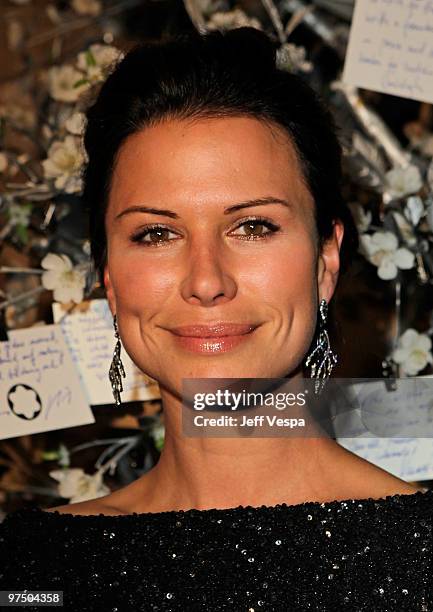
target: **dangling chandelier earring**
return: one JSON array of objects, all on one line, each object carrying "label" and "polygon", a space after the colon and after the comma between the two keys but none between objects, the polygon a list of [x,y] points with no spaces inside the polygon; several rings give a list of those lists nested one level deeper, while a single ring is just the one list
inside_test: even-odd
[{"label": "dangling chandelier earring", "polygon": [[326,326],[328,311],[328,305],[325,299],[322,299],[319,306],[320,317],[319,326],[319,335],[314,349],[306,359],[305,364],[307,366],[311,365],[311,378],[315,378],[315,394],[320,394],[324,387],[327,379],[330,375],[334,366],[337,362],[337,355],[333,353],[330,347],[329,337]]},{"label": "dangling chandelier earring", "polygon": [[125,377],[125,371],[120,357],[121,345],[117,324],[117,315],[114,315],[113,322],[115,333],[117,340],[112,360],[109,371],[109,378],[111,383],[114,399],[117,406],[121,404],[120,392],[123,391],[121,376]]}]

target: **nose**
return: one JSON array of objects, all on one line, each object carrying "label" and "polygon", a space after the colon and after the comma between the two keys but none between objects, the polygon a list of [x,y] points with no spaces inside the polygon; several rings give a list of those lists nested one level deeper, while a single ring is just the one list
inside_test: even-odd
[{"label": "nose", "polygon": [[229,271],[229,263],[221,245],[214,244],[208,244],[192,249],[188,256],[188,261],[181,286],[181,293],[184,300],[191,304],[196,304],[208,307],[214,305],[223,303],[232,299],[236,295],[237,289],[237,285],[232,275]]}]

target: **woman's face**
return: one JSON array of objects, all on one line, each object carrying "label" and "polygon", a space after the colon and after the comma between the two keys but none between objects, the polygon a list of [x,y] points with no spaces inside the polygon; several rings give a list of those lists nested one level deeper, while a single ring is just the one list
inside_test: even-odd
[{"label": "woman's face", "polygon": [[[120,149],[114,171],[106,218],[108,254],[104,277],[111,313],[116,314],[123,346],[138,367],[165,388],[181,396],[182,378],[270,378],[287,376],[302,363],[314,335],[318,302],[322,298],[330,300],[337,280],[342,227],[334,225],[334,237],[322,253],[318,252],[313,200],[305,184],[296,154],[284,131],[276,125],[272,128],[254,118],[230,117],[194,121],[170,120],[130,136]],[[180,326],[211,325],[223,323],[250,324],[249,333],[221,338],[203,340],[177,336],[173,329]]]}]

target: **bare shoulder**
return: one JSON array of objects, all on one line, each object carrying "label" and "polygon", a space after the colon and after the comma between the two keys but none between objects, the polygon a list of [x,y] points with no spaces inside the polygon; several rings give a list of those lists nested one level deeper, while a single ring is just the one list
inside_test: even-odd
[{"label": "bare shoulder", "polygon": [[423,490],[422,486],[415,483],[408,482],[375,466],[376,470],[370,475],[371,479],[368,486],[375,492],[378,497],[399,494],[405,495],[406,494],[412,494]]},{"label": "bare shoulder", "polygon": [[118,515],[123,515],[127,513],[105,501],[104,502],[102,497],[100,500],[96,499],[48,508],[42,509],[46,512],[54,512],[56,511],[62,514],[83,515],[85,516],[102,514],[111,516]]},{"label": "bare shoulder", "polygon": [[378,499],[397,494],[405,495],[423,491],[423,487],[415,483],[408,482],[390,473],[385,470],[361,457],[356,455],[350,451],[347,451],[341,464],[339,475],[339,483],[344,489],[345,497],[349,498],[359,499],[372,497]]}]

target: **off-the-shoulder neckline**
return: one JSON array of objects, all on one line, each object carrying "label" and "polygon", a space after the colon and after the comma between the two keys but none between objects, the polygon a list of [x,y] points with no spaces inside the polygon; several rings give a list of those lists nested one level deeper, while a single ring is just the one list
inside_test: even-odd
[{"label": "off-the-shoulder neckline", "polygon": [[302,510],[316,510],[320,508],[332,509],[342,505],[351,505],[360,504],[364,507],[375,505],[379,507],[393,501],[405,502],[416,501],[422,497],[433,496],[433,489],[425,488],[414,493],[398,493],[379,498],[368,498],[333,500],[328,502],[308,501],[296,504],[289,504],[283,503],[269,506],[265,505],[258,506],[246,505],[239,505],[235,507],[225,508],[197,509],[197,508],[150,512],[112,515],[103,513],[84,515],[60,512],[56,510],[48,511],[44,510],[39,507],[32,507],[15,513],[30,513],[35,516],[46,516],[47,519],[54,518],[74,519],[78,520],[82,519],[127,520],[132,518],[139,519],[204,516],[231,516],[246,512],[252,514],[262,512],[266,513],[278,511],[283,512]]}]

